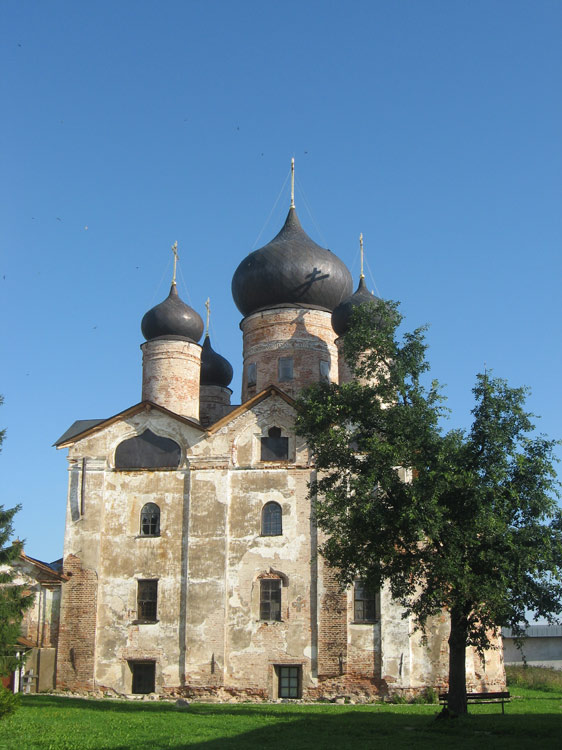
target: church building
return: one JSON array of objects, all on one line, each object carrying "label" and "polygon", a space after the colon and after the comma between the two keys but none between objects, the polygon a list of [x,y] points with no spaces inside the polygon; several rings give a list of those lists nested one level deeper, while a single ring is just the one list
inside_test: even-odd
[{"label": "church building", "polygon": [[[316,471],[306,443],[294,432],[295,399],[303,387],[318,381],[344,382],[351,376],[340,351],[354,305],[373,298],[361,278],[355,294],[349,270],[336,255],[316,244],[302,229],[292,198],[286,222],[272,241],[242,259],[232,278],[232,294],[242,317],[243,366],[241,404],[231,405],[232,366],[213,347],[200,315],[179,298],[174,277],[168,298],[147,312],[142,321],[142,393],[140,402],[104,420],[77,420],[55,444],[68,450],[69,480],[56,677],[57,688],[127,694],[155,693],[198,698],[261,700],[351,697],[359,701],[396,693],[412,696],[428,687],[447,686],[448,617],[435,618],[425,643],[385,589],[374,593],[361,581],[344,591],[316,549],[323,538],[315,525],[307,488]],[[467,649],[467,683],[472,690],[504,686],[501,651],[489,651],[485,662]]]}]

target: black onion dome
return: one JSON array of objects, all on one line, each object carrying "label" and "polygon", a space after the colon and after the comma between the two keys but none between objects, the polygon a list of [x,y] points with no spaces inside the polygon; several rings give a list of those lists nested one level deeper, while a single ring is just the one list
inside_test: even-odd
[{"label": "black onion dome", "polygon": [[163,336],[177,336],[189,339],[197,344],[203,332],[204,324],[198,313],[182,301],[178,295],[175,283],[172,283],[169,295],[165,300],[148,311],[144,316],[141,323],[141,329],[144,337],[148,340]]},{"label": "black onion dome", "polygon": [[228,387],[233,377],[233,369],[228,360],[213,350],[211,346],[209,335],[206,334],[202,348],[200,384],[208,386],[217,386]]},{"label": "black onion dome", "polygon": [[334,309],[332,316],[332,328],[338,336],[344,335],[348,330],[352,313],[355,308],[364,303],[376,303],[381,300],[367,289],[364,278],[360,278],[359,284],[357,290]]},{"label": "black onion dome", "polygon": [[235,303],[242,314],[247,316],[259,309],[285,305],[319,308],[331,311],[352,292],[352,278],[345,264],[334,254],[315,243],[303,230],[295,210],[292,206],[283,227],[274,239],[263,247],[249,254],[239,265],[234,274],[232,282],[232,292]]}]

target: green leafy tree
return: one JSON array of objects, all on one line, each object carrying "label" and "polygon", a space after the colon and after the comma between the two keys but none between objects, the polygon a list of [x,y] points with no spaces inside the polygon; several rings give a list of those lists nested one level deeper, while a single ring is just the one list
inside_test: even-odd
[{"label": "green leafy tree", "polygon": [[534,434],[533,418],[525,409],[526,388],[510,388],[505,381],[479,373],[474,389],[475,401],[471,431],[443,431],[440,424],[445,411],[437,382],[423,384],[428,367],[423,327],[397,340],[396,330],[402,319],[393,303],[363,305],[355,310],[344,340],[345,357],[356,379],[348,384],[317,384],[304,392],[299,402],[298,432],[306,438],[314,456],[319,478],[311,486],[318,523],[328,536],[320,552],[337,571],[342,585],[362,577],[378,588],[386,581],[393,596],[423,631],[431,617],[446,609],[450,613],[449,662],[449,709],[456,714],[466,713],[465,647],[474,646],[483,654],[500,625],[519,629],[528,609],[548,619],[561,612],[562,517],[556,502],[558,484],[553,466],[555,442]]},{"label": "green leafy tree", "polygon": [[[0,676],[7,675],[16,668],[17,664],[15,647],[20,631],[21,623],[24,612],[33,604],[33,597],[28,594],[23,586],[14,585],[15,572],[12,565],[18,559],[22,549],[22,542],[11,542],[13,534],[13,518],[21,506],[8,509],[0,504]],[[3,429],[0,433],[0,449],[6,432]],[[0,404],[4,400],[0,396]]]}]

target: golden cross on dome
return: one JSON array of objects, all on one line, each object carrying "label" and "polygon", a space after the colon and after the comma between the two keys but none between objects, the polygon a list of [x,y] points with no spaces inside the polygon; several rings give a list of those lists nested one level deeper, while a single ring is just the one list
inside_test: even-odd
[{"label": "golden cross on dome", "polygon": [[175,285],[176,283],[176,272],[178,256],[178,252],[177,247],[178,245],[177,240],[171,247],[172,251],[174,255],[174,260],[173,275],[172,284]]},{"label": "golden cross on dome", "polygon": [[205,305],[207,311],[206,316],[206,336],[210,335],[209,334],[209,330],[210,310],[210,298],[207,298]]},{"label": "golden cross on dome", "polygon": [[364,273],[364,256],[363,239],[363,235],[364,234],[360,233],[359,242],[360,240],[360,278],[363,279],[365,278]]},{"label": "golden cross on dome", "polygon": [[295,177],[294,170],[295,159],[293,157],[291,160],[291,203],[290,207],[295,209],[295,203],[294,196],[295,198],[294,181]]}]

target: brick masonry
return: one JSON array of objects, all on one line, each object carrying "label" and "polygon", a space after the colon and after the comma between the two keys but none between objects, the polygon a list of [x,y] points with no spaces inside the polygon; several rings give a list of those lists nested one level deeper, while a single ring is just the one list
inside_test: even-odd
[{"label": "brick masonry", "polygon": [[[335,342],[336,336],[331,326],[331,314],[326,311],[311,309],[275,308],[252,314],[242,321],[244,371],[243,375],[242,400],[244,402],[271,384],[275,384],[291,396],[295,398],[304,386],[321,381],[320,362],[326,362],[329,370],[327,378],[336,383],[338,376],[338,354]],[[294,376],[291,380],[279,380],[279,357],[292,357]],[[256,384],[248,386],[248,364],[256,363]]]},{"label": "brick masonry", "polygon": [[201,349],[199,345],[186,340],[159,338],[148,341],[141,345],[143,353],[143,366],[142,399],[151,401],[180,415],[197,421],[199,417],[199,402]]},{"label": "brick masonry", "polygon": [[232,392],[229,387],[206,385],[200,385],[200,411],[199,418],[202,426],[207,427],[213,424],[226,415],[232,409],[230,402]]},{"label": "brick masonry", "polygon": [[95,686],[94,680],[98,575],[94,570],[83,570],[79,556],[71,554],[65,558],[63,569],[69,580],[63,585],[63,591],[57,660],[57,687],[64,689],[78,689],[93,690]]}]

